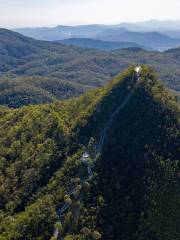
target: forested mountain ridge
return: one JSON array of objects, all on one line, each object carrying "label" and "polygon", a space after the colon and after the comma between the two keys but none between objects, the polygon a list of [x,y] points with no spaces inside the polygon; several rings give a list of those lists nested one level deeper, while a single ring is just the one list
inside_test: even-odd
[{"label": "forested mountain ridge", "polygon": [[[142,65],[141,80],[137,85],[137,75],[133,67],[122,74],[102,88],[91,91],[80,97],[48,105],[30,106],[14,110],[2,107],[0,111],[1,118],[0,139],[1,145],[0,170],[1,174],[0,205],[1,210],[0,219],[0,239],[48,239],[54,234],[54,225],[58,220],[58,209],[62,206],[64,201],[71,201],[71,207],[63,216],[63,224],[60,228],[64,239],[100,239],[101,235],[103,239],[139,239],[178,240],[179,212],[178,200],[179,196],[179,164],[178,160],[179,136],[179,106],[175,97],[164,88],[156,79],[154,72]],[[101,138],[102,132],[109,123],[102,149],[96,160],[93,177],[79,193],[69,199],[67,192],[71,186],[78,185],[79,180],[86,172],[80,159],[83,152],[92,150],[98,143]],[[110,122],[113,113],[119,109],[112,122]],[[94,161],[93,157],[90,161]]]},{"label": "forested mountain ridge", "polygon": [[133,42],[126,41],[118,42],[104,41],[95,39],[81,38],[71,38],[67,39],[58,41],[59,42],[66,45],[71,46],[76,46],[90,48],[104,50],[108,51],[112,50],[128,48],[139,48],[147,50],[150,50],[150,48],[144,46]]}]

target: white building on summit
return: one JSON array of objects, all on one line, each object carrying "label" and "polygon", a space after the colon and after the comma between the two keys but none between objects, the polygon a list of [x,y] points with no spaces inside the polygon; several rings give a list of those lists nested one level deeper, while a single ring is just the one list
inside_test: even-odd
[{"label": "white building on summit", "polygon": [[135,70],[138,75],[140,74],[141,70],[141,66],[137,66],[136,68],[135,66]]},{"label": "white building on summit", "polygon": [[82,159],[87,160],[85,159],[89,158],[89,154],[86,152],[84,152],[82,156]]}]

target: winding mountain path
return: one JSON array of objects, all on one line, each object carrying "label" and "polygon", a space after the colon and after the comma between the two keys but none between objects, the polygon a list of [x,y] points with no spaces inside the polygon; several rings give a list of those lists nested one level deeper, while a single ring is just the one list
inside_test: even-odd
[{"label": "winding mountain path", "polygon": [[[101,135],[98,145],[96,147],[96,155],[94,158],[94,162],[95,162],[97,154],[99,154],[102,150],[108,131],[110,128],[114,120],[117,115],[125,106],[129,100],[132,96],[136,87],[140,80],[141,70],[141,66],[137,66],[134,70],[135,70],[137,78],[137,80],[135,86],[128,95],[120,106],[115,110],[110,119],[108,123],[102,132]],[[87,168],[87,172],[88,174],[86,179],[82,179],[80,176],[81,187],[82,189],[82,185],[86,182],[90,180],[93,176],[93,168],[91,164],[90,164],[88,160],[90,157],[89,153],[86,150],[82,155],[80,160],[81,160],[82,164],[83,162]],[[59,221],[61,222],[62,217],[65,212],[71,207],[71,203],[66,203],[59,209],[58,209],[57,213]],[[60,232],[58,228],[56,228],[54,232],[54,238],[58,240],[62,240],[64,239]],[[78,190],[77,187],[75,187],[69,192],[66,193],[68,194],[66,195],[71,196],[75,195]]]}]

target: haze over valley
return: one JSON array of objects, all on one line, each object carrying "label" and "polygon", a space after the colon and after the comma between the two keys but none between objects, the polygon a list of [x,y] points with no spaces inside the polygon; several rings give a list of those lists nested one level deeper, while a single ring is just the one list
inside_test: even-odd
[{"label": "haze over valley", "polygon": [[[56,41],[59,40],[72,39],[71,44],[73,45],[88,46],[84,43],[81,42],[85,39],[84,38],[92,41],[91,46],[89,42],[89,44],[92,48],[96,48],[96,45],[92,43],[96,40],[106,41],[113,42],[121,44],[123,43],[128,45],[128,43],[135,47],[137,43],[142,48],[149,48],[160,51],[163,51],[171,48],[180,46],[180,21],[158,21],[154,20],[154,21],[141,22],[132,24],[133,23],[123,23],[115,25],[92,25],[70,26],[59,26],[52,28],[42,27],[44,28],[24,28],[16,29],[14,30],[29,37],[31,37],[40,40]],[[76,42],[72,40],[76,38]],[[119,47],[120,48],[126,48],[124,47]],[[67,42],[63,41],[65,44]],[[97,46],[98,49],[98,43]]]}]

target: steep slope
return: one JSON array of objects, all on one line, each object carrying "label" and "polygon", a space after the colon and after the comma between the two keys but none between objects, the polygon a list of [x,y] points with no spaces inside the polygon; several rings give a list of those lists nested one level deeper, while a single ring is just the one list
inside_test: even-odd
[{"label": "steep slope", "polygon": [[98,173],[96,191],[91,190],[95,193],[100,188],[99,194],[103,200],[103,206],[99,214],[97,224],[102,230],[102,239],[178,239],[180,235],[179,227],[180,219],[179,221],[180,208],[178,202],[180,195],[179,186],[180,182],[179,175],[179,150],[180,144],[179,139],[180,135],[179,114],[179,107],[175,105],[173,98],[163,89],[162,85],[158,84],[153,76],[146,76],[144,80],[127,104],[125,108],[118,114],[113,122],[104,146],[104,150],[100,158],[97,169]]},{"label": "steep slope", "polygon": [[[18,33],[10,31],[6,29],[2,29],[1,27],[0,32],[0,53],[1,55],[5,55],[11,57],[16,57],[18,58],[23,57],[29,54],[39,53],[38,48],[38,44],[35,44],[35,41],[32,39],[25,37],[22,35]],[[39,43],[39,47],[40,49],[40,45]]]},{"label": "steep slope", "polygon": [[[17,110],[2,108],[0,112],[1,116],[0,152],[1,172],[0,179],[1,183],[0,196],[1,201],[0,228],[0,239],[49,239],[53,234],[55,229],[59,229],[59,234],[67,239],[100,239],[102,234],[102,239],[139,239],[178,240],[179,213],[180,209],[178,204],[179,194],[179,164],[178,160],[179,142],[179,106],[174,96],[169,93],[156,79],[153,73],[144,65],[141,70],[140,80],[133,67],[101,89],[93,90],[78,98],[54,104],[22,108]],[[92,178],[88,179],[87,170],[82,160],[82,154],[87,152],[89,157],[89,163],[93,172]],[[69,207],[59,220],[59,210],[63,208],[65,202]],[[80,190],[71,196],[73,187]]]},{"label": "steep slope", "polygon": [[[2,73],[12,69],[16,67],[17,66],[22,66],[30,61],[32,65],[35,60],[39,61],[40,59],[49,57],[54,54],[57,58],[58,54],[61,54],[61,61],[66,60],[67,62],[67,55],[64,59],[64,54],[69,54],[70,58],[74,52],[74,54],[78,52],[78,48],[70,48],[63,45],[59,43],[35,40],[24,36],[18,33],[5,29],[0,29],[0,57],[1,55],[0,73]],[[39,65],[41,64],[37,64],[36,69]],[[23,74],[23,72],[22,72],[18,74]],[[70,59],[73,60],[73,58]],[[7,69],[6,67],[7,64]]]}]

